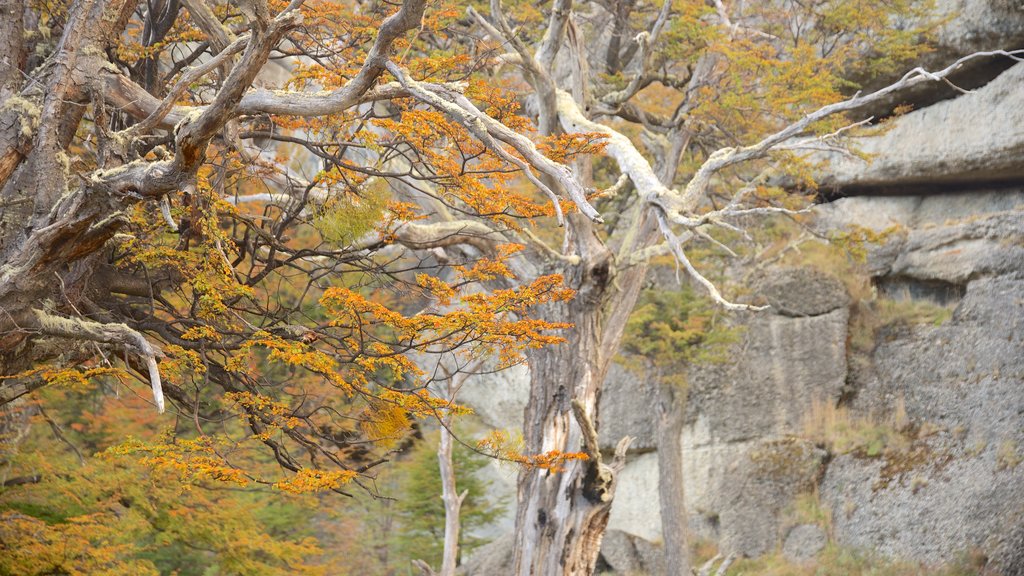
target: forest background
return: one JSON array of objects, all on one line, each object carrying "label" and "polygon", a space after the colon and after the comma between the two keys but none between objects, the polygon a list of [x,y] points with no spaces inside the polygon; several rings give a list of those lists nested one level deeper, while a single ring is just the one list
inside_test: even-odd
[{"label": "forest background", "polygon": [[[756,310],[761,300],[724,271],[751,269],[802,231],[802,211],[816,196],[807,152],[845,150],[845,137],[865,128],[857,112],[885,98],[862,88],[878,76],[896,79],[896,87],[935,79],[921,72],[899,76],[927,47],[929,2],[785,2],[751,6],[689,0],[598,3],[572,11],[572,3],[262,3],[171,2],[36,2],[4,4],[5,26],[23,28],[4,70],[3,255],[3,488],[0,494],[0,571],[12,574],[83,573],[403,574],[415,559],[440,567],[446,520],[435,445],[451,424],[458,440],[453,457],[463,501],[461,556],[480,543],[470,536],[509,503],[489,502],[474,472],[495,458],[534,496],[518,504],[521,542],[541,542],[527,515],[567,482],[582,495],[564,525],[588,527],[551,536],[579,556],[566,574],[592,568],[598,555],[583,536],[601,533],[614,490],[614,471],[587,437],[597,424],[596,399],[609,362],[623,350],[641,364],[668,373],[689,362],[722,361],[716,345],[730,341],[726,310]],[[485,431],[458,402],[453,381],[524,362],[533,368],[537,401],[522,431]],[[689,288],[667,295],[646,280],[649,266],[679,267]],[[668,379],[661,414],[668,427],[679,421],[684,390]],[[540,549],[519,560],[541,566],[552,560]],[[667,478],[663,499],[682,488]],[[565,375],[572,392],[566,395],[554,375]]]}]

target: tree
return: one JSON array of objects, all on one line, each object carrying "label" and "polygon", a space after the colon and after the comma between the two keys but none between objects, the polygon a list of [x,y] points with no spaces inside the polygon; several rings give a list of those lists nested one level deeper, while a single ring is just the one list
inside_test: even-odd
[{"label": "tree", "polygon": [[[235,490],[238,478],[215,481],[192,474],[201,463],[186,471],[165,460],[150,461],[119,453],[124,433],[146,438],[159,432],[160,423],[153,422],[151,405],[127,392],[117,399],[103,394],[100,386],[52,386],[40,392],[41,397],[21,407],[42,425],[31,427],[14,450],[4,453],[0,489],[0,574],[170,574],[193,575],[220,573],[320,575],[327,573],[319,560],[324,553],[314,536],[315,497],[284,497],[271,491]],[[268,469],[265,456],[261,467],[256,461],[245,464],[248,470]]]},{"label": "tree", "polygon": [[401,482],[401,496],[395,504],[395,512],[401,525],[395,537],[395,552],[409,558],[423,561],[432,566],[442,567],[439,573],[443,573],[446,566],[451,565],[453,575],[457,557],[445,558],[448,552],[463,554],[469,553],[482,542],[465,535],[466,531],[485,526],[497,516],[501,507],[489,507],[485,499],[486,485],[473,475],[488,463],[484,457],[465,448],[453,449],[452,464],[458,472],[461,502],[455,517],[460,519],[460,532],[454,536],[457,546],[448,547],[447,520],[452,514],[447,501],[441,499],[443,477],[438,473],[437,454],[432,445],[437,439],[429,438],[432,442],[423,443],[413,451]]},{"label": "tree", "polygon": [[[418,148],[414,126],[395,122],[361,105],[404,95],[395,83],[374,87],[397,37],[422,23],[424,3],[411,2],[376,27],[379,10],[363,17],[331,4],[275,6],[276,17],[263,2],[238,14],[221,5],[216,13],[203,2],[138,6],[132,2],[79,2],[69,5],[21,6],[26,18],[46,19],[47,35],[29,36],[13,51],[19,67],[6,70],[3,153],[3,265],[0,293],[5,306],[2,392],[5,403],[44,385],[114,374],[122,379],[145,373],[158,411],[163,411],[165,392],[204,436],[202,421],[219,421],[232,412],[246,419],[253,440],[264,443],[300,485],[338,490],[385,459],[365,445],[387,446],[403,435],[410,418],[459,410],[426,392],[433,379],[409,359],[415,353],[501,354],[510,363],[524,349],[557,340],[550,332],[560,326],[525,316],[532,306],[571,295],[552,274],[487,295],[464,293],[463,286],[506,273],[501,261],[477,258],[455,267],[389,256],[386,249],[403,243],[421,249],[444,246],[476,235],[474,227],[417,224],[410,205],[391,200],[380,179],[396,178],[386,163]],[[296,62],[293,84],[343,85],[328,99],[317,97],[289,114],[298,94],[249,89],[271,55],[363,63],[311,71]],[[290,142],[289,130],[302,131],[327,166],[302,183],[295,170],[259,156],[249,141],[267,137]],[[360,131],[361,149],[381,151],[376,166],[351,164],[330,138],[344,131]],[[440,268],[454,270],[455,286],[415,271]],[[390,285],[414,294],[402,301],[371,290]],[[165,50],[173,84],[153,82],[154,75],[169,73],[156,65]],[[368,121],[396,132],[391,142],[364,128]],[[424,309],[432,298],[454,303],[445,314]],[[516,247],[477,238],[505,254]],[[337,35],[339,44],[323,48],[322,35]],[[197,38],[206,38],[185,55],[178,51]],[[309,453],[308,467],[293,453]],[[209,51],[208,60],[188,68]]]},{"label": "tree", "polygon": [[[408,0],[395,10],[389,3],[265,2],[212,5],[201,0],[4,2],[5,63],[0,70],[0,307],[0,402],[6,403],[44,386],[97,377],[143,378],[160,412],[167,396],[182,421],[194,423],[189,442],[128,443],[123,450],[182,464],[200,452],[208,465],[195,473],[264,483],[286,491],[336,490],[353,484],[374,492],[367,480],[407,433],[412,419],[460,413],[461,408],[428,392],[439,376],[413,359],[457,354],[464,364],[493,353],[503,366],[528,358],[532,381],[521,455],[490,443],[495,452],[527,464],[520,477],[515,571],[523,575],[592,573],[614,491],[616,463],[605,464],[596,443],[597,399],[652,257],[670,253],[711,299],[728,310],[755,308],[727,300],[687,256],[690,243],[722,247],[750,217],[796,213],[802,206],[766,183],[781,171],[805,175],[798,153],[835,146],[849,123],[838,116],[912,85],[943,78],[957,66],[932,74],[917,69],[880,91],[843,100],[844,73],[882,70],[914,55],[918,28],[889,25],[915,8],[912,1],[787,2],[732,11],[720,1],[596,2],[577,14],[568,0],[546,6],[490,4],[489,17],[453,4]],[[264,479],[231,465],[230,454],[252,443],[263,444],[291,477]],[[283,63],[289,77],[279,89],[262,88],[273,63]],[[249,428],[245,436],[219,425],[235,415]],[[233,431],[228,446],[210,439]]]},{"label": "tree", "polygon": [[666,565],[669,574],[687,575],[691,573],[688,552],[688,522],[683,475],[682,435],[685,424],[685,409],[688,390],[687,370],[697,365],[728,362],[729,345],[736,341],[740,328],[724,326],[717,309],[711,302],[694,294],[692,289],[685,288],[679,291],[647,290],[641,293],[637,306],[627,323],[621,351],[628,355],[623,359],[628,367],[656,383],[658,391],[658,404],[655,408],[656,420],[659,501]]}]

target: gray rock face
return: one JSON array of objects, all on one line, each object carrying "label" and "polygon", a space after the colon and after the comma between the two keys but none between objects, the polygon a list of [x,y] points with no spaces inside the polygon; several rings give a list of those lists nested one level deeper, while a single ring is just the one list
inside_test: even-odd
[{"label": "gray rock face", "polygon": [[653,409],[657,406],[659,382],[638,372],[613,363],[609,369],[599,406],[599,440],[602,450],[613,451],[619,440],[628,435],[634,439],[629,450],[635,452],[644,452],[654,450],[658,444],[655,437],[656,421]]},{"label": "gray rock face", "polygon": [[842,283],[834,277],[809,267],[772,268],[755,286],[755,293],[766,298],[774,313],[785,316],[801,317],[806,316],[818,316],[848,306],[849,298]]},{"label": "gray rock face", "polygon": [[[689,424],[683,436],[687,503],[694,524],[703,536],[717,539],[724,552],[757,555],[773,549],[780,539],[781,514],[797,494],[812,487],[825,453],[793,437],[801,432],[806,415],[818,404],[834,403],[842,393],[846,378],[847,295],[841,284],[827,275],[805,269],[785,269],[768,273],[762,285],[773,305],[771,312],[749,316],[743,338],[735,351],[733,364],[700,367],[690,372]],[[808,297],[806,306],[798,300],[801,295]]]},{"label": "gray rock face", "polygon": [[897,254],[889,263],[879,259],[875,267],[885,267],[884,276],[903,276],[926,280],[935,280],[959,284],[976,277],[1010,273],[1024,268],[1024,244],[1019,241],[1024,234],[1024,211],[1019,209],[923,229],[913,229],[905,236]]},{"label": "gray rock face", "polygon": [[914,196],[862,197],[844,198],[818,208],[816,227],[821,233],[858,226],[878,232],[891,231],[883,243],[868,246],[868,274],[878,278],[908,277],[926,281],[933,280],[960,284],[979,276],[1012,273],[1024,266],[1024,248],[1018,240],[1024,233],[1024,191],[1017,187],[1000,190],[952,193],[924,197]]},{"label": "gray rock face", "polygon": [[859,140],[856,147],[861,151],[875,156],[870,163],[847,156],[833,155],[819,182],[823,190],[836,189],[846,192],[864,190],[892,192],[912,186],[923,187],[939,184],[998,182],[1024,176],[1024,165],[1020,161],[1024,148],[1024,64],[1017,64],[986,85],[969,94],[914,111],[892,121],[888,130],[880,135]]},{"label": "gray rock face", "polygon": [[610,528],[606,533],[601,547],[601,559],[617,574],[666,574],[664,555],[661,547],[643,539],[622,531]]},{"label": "gray rock face", "polygon": [[[951,319],[939,325],[895,324],[878,330],[872,351],[848,363],[849,314],[846,295],[838,281],[805,269],[769,271],[752,288],[774,306],[769,312],[739,317],[745,329],[729,364],[704,365],[687,373],[690,388],[683,460],[691,528],[700,536],[716,540],[723,551],[756,555],[781,548],[792,561],[805,561],[819,551],[827,531],[806,523],[791,527],[787,509],[797,495],[816,490],[833,521],[827,532],[837,545],[871,549],[882,554],[932,563],[953,560],[971,549],[987,556],[990,573],[1024,576],[1024,192],[1020,186],[927,195],[851,197],[818,207],[818,229],[827,232],[854,225],[881,231],[896,226],[885,242],[868,250],[868,267],[880,295],[956,306]],[[616,573],[663,573],[657,482],[657,440],[652,409],[657,399],[657,384],[619,367],[612,367],[601,402],[601,444],[608,449],[627,433],[638,438],[621,478],[602,552],[603,561]],[[835,405],[842,395],[845,408],[858,417],[884,419],[899,411],[908,426],[906,444],[869,457],[864,451],[829,456],[802,437],[805,420],[816,405]],[[468,386],[465,398],[493,426],[518,428],[528,386],[524,372]],[[468,574],[505,574],[511,558],[510,543],[503,550],[473,555]],[[877,174],[893,191],[934,169],[920,163],[915,169]],[[899,155],[916,163],[928,151],[922,139],[890,142]]]},{"label": "gray rock face", "polygon": [[[942,70],[967,54],[1001,49],[1009,50],[1024,47],[1024,11],[1019,0],[937,0],[928,21],[925,25],[942,22],[929,42],[930,50],[914,58],[914,65],[930,70]],[[910,103],[917,109],[943,100],[958,97],[959,91],[943,83],[929,83],[899,92],[878,105],[869,107],[860,117],[888,115],[897,104]],[[1011,65],[1013,61],[1006,58],[979,58],[967,62],[949,77],[952,83],[961,88],[971,90],[982,86]],[[865,91],[876,90],[897,80],[907,70],[901,69],[890,75],[869,79],[863,87]]]},{"label": "gray rock face", "polygon": [[783,547],[783,554],[789,561],[800,563],[811,559],[819,553],[828,542],[828,538],[824,531],[819,526],[812,524],[804,524],[793,527],[787,534]]},{"label": "gray rock face", "polygon": [[886,554],[928,561],[951,560],[968,549],[1000,550],[1001,539],[1024,522],[1024,467],[1016,464],[1024,455],[1024,394],[1020,393],[1024,376],[1024,280],[1014,277],[981,279],[970,283],[952,319],[941,326],[920,326],[895,332],[872,353],[874,370],[867,382],[860,383],[855,405],[862,413],[881,413],[901,402],[910,421],[933,428],[936,434],[876,459],[855,455],[840,455],[829,465],[820,493],[834,512],[834,536],[839,543],[874,549]]},{"label": "gray rock face", "polygon": [[928,57],[930,61],[947,60],[956,55],[963,55],[978,51],[1002,48],[1011,49],[1024,45],[1024,7],[1019,0],[939,0],[935,5],[937,19],[946,18],[950,20],[939,29],[934,42],[935,54]]},{"label": "gray rock face", "polygon": [[[754,286],[774,305],[771,311],[742,317],[745,330],[730,363],[704,366],[689,371],[688,425],[683,437],[689,523],[696,534],[717,541],[722,552],[758,555],[778,548],[795,563],[810,560],[827,541],[823,527],[804,524],[789,526],[788,510],[796,496],[817,490],[833,521],[828,533],[837,545],[871,549],[882,554],[930,562],[955,560],[970,548],[987,555],[992,574],[1024,575],[1024,392],[1024,263],[1021,258],[1024,193],[1012,190],[922,197],[858,197],[823,206],[820,219],[835,230],[850,222],[881,230],[898,223],[902,231],[868,253],[879,288],[905,286],[904,299],[933,298],[921,286],[957,286],[942,302],[957,305],[951,319],[940,325],[895,325],[882,329],[863,370],[847,370],[848,296],[833,278],[803,269],[769,271]],[[663,573],[655,429],[650,407],[656,404],[656,385],[623,368],[611,369],[602,402],[602,443],[609,447],[626,433],[640,439],[622,474],[602,552],[603,562],[616,573]],[[842,394],[852,414],[882,419],[900,409],[911,428],[931,430],[900,448],[871,457],[862,452],[828,455],[801,437],[806,417],[817,405],[834,405]],[[503,396],[490,399],[500,407],[482,410],[493,421],[515,423],[521,408]],[[511,552],[493,552],[493,563],[468,574],[500,573]],[[469,566],[481,566],[479,552]]]},{"label": "gray rock face", "polygon": [[719,548],[728,554],[756,556],[773,551],[780,540],[780,516],[798,494],[812,491],[827,453],[806,442],[790,438],[781,440],[766,440],[751,446],[744,456],[736,461],[731,483],[723,483],[718,486],[720,513]]},{"label": "gray rock face", "polygon": [[688,410],[692,423],[688,436],[693,449],[792,434],[800,429],[804,416],[816,402],[828,402],[838,399],[846,379],[846,353],[845,346],[848,312],[845,307],[818,316],[790,317],[767,313],[756,314],[746,323],[743,338],[732,359],[735,363],[727,365],[700,366],[691,371]]},{"label": "gray rock face", "polygon": [[513,573],[514,540],[512,534],[508,533],[477,549],[473,553],[460,568],[459,573],[465,576],[489,576]]},{"label": "gray rock face", "polygon": [[936,301],[957,306],[950,320],[940,325],[894,326],[881,331],[865,370],[857,370],[849,377],[856,394],[850,406],[857,414],[877,417],[891,414],[899,405],[912,425],[931,429],[934,433],[872,459],[862,454],[842,454],[831,460],[819,491],[826,506],[832,510],[834,538],[838,544],[872,549],[887,555],[930,562],[953,560],[970,549],[986,553],[993,574],[1016,574],[1024,571],[1024,555],[1017,544],[1024,521],[1024,467],[1017,466],[1024,443],[1024,345],[1021,338],[1024,329],[1024,195],[1019,188],[918,197],[912,196],[847,198],[822,207],[820,225],[836,229],[855,223],[879,231],[897,224],[901,231],[868,252],[869,268],[880,289],[904,288],[898,298]]},{"label": "gray rock face", "polygon": [[661,514],[658,495],[658,458],[654,452],[629,456],[625,467],[618,478],[615,498],[610,514],[608,526],[609,530],[617,530],[651,542],[661,541]]},{"label": "gray rock face", "polygon": [[459,393],[459,401],[471,406],[477,415],[489,426],[500,429],[521,429],[524,412],[529,393],[529,372],[527,366],[519,365],[502,371],[473,377],[468,379]]}]

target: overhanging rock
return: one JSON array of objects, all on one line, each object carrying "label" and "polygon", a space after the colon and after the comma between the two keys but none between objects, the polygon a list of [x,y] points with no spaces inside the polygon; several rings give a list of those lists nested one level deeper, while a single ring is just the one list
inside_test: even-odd
[{"label": "overhanging rock", "polygon": [[821,191],[845,194],[932,191],[948,186],[969,183],[973,185],[1018,181],[1024,177],[1024,164],[1020,160],[1024,153],[1024,62],[1014,66],[983,87],[953,100],[947,100],[892,120],[889,129],[877,136],[860,139],[854,143],[858,151],[874,156],[870,162],[832,152],[826,156],[819,183]]}]

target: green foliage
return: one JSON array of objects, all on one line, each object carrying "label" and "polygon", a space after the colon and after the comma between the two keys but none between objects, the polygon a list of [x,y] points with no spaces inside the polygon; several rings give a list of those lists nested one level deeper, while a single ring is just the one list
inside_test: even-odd
[{"label": "green foliage", "polygon": [[374,229],[380,222],[390,197],[386,184],[379,182],[368,186],[357,195],[344,193],[332,197],[316,213],[313,224],[325,240],[340,246],[350,245]]},{"label": "green foliage", "polygon": [[[406,564],[413,559],[420,559],[435,567],[440,565],[443,548],[445,511],[441,497],[442,487],[436,451],[438,433],[433,433],[413,448],[401,471],[393,510],[398,528],[391,541],[392,553]],[[486,542],[468,535],[472,530],[487,525],[501,513],[503,506],[495,506],[485,499],[487,486],[475,474],[489,463],[488,459],[457,443],[452,452],[458,492],[468,491],[461,510],[460,555],[464,555]]]},{"label": "green foliage", "polygon": [[647,290],[641,295],[638,304],[627,322],[622,350],[650,362],[657,368],[670,370],[679,368],[686,364],[723,362],[727,360],[730,345],[738,341],[739,328],[727,326],[718,315],[719,311],[710,300],[698,296],[688,287],[681,290]]},{"label": "green foliage", "polygon": [[977,574],[980,567],[975,564],[975,559],[968,557],[945,567],[932,567],[913,562],[887,558],[861,550],[832,545],[828,545],[815,560],[799,564],[788,561],[779,553],[752,559],[741,559],[735,562],[727,572],[728,576],[917,576],[925,574],[936,576],[967,576]]}]

